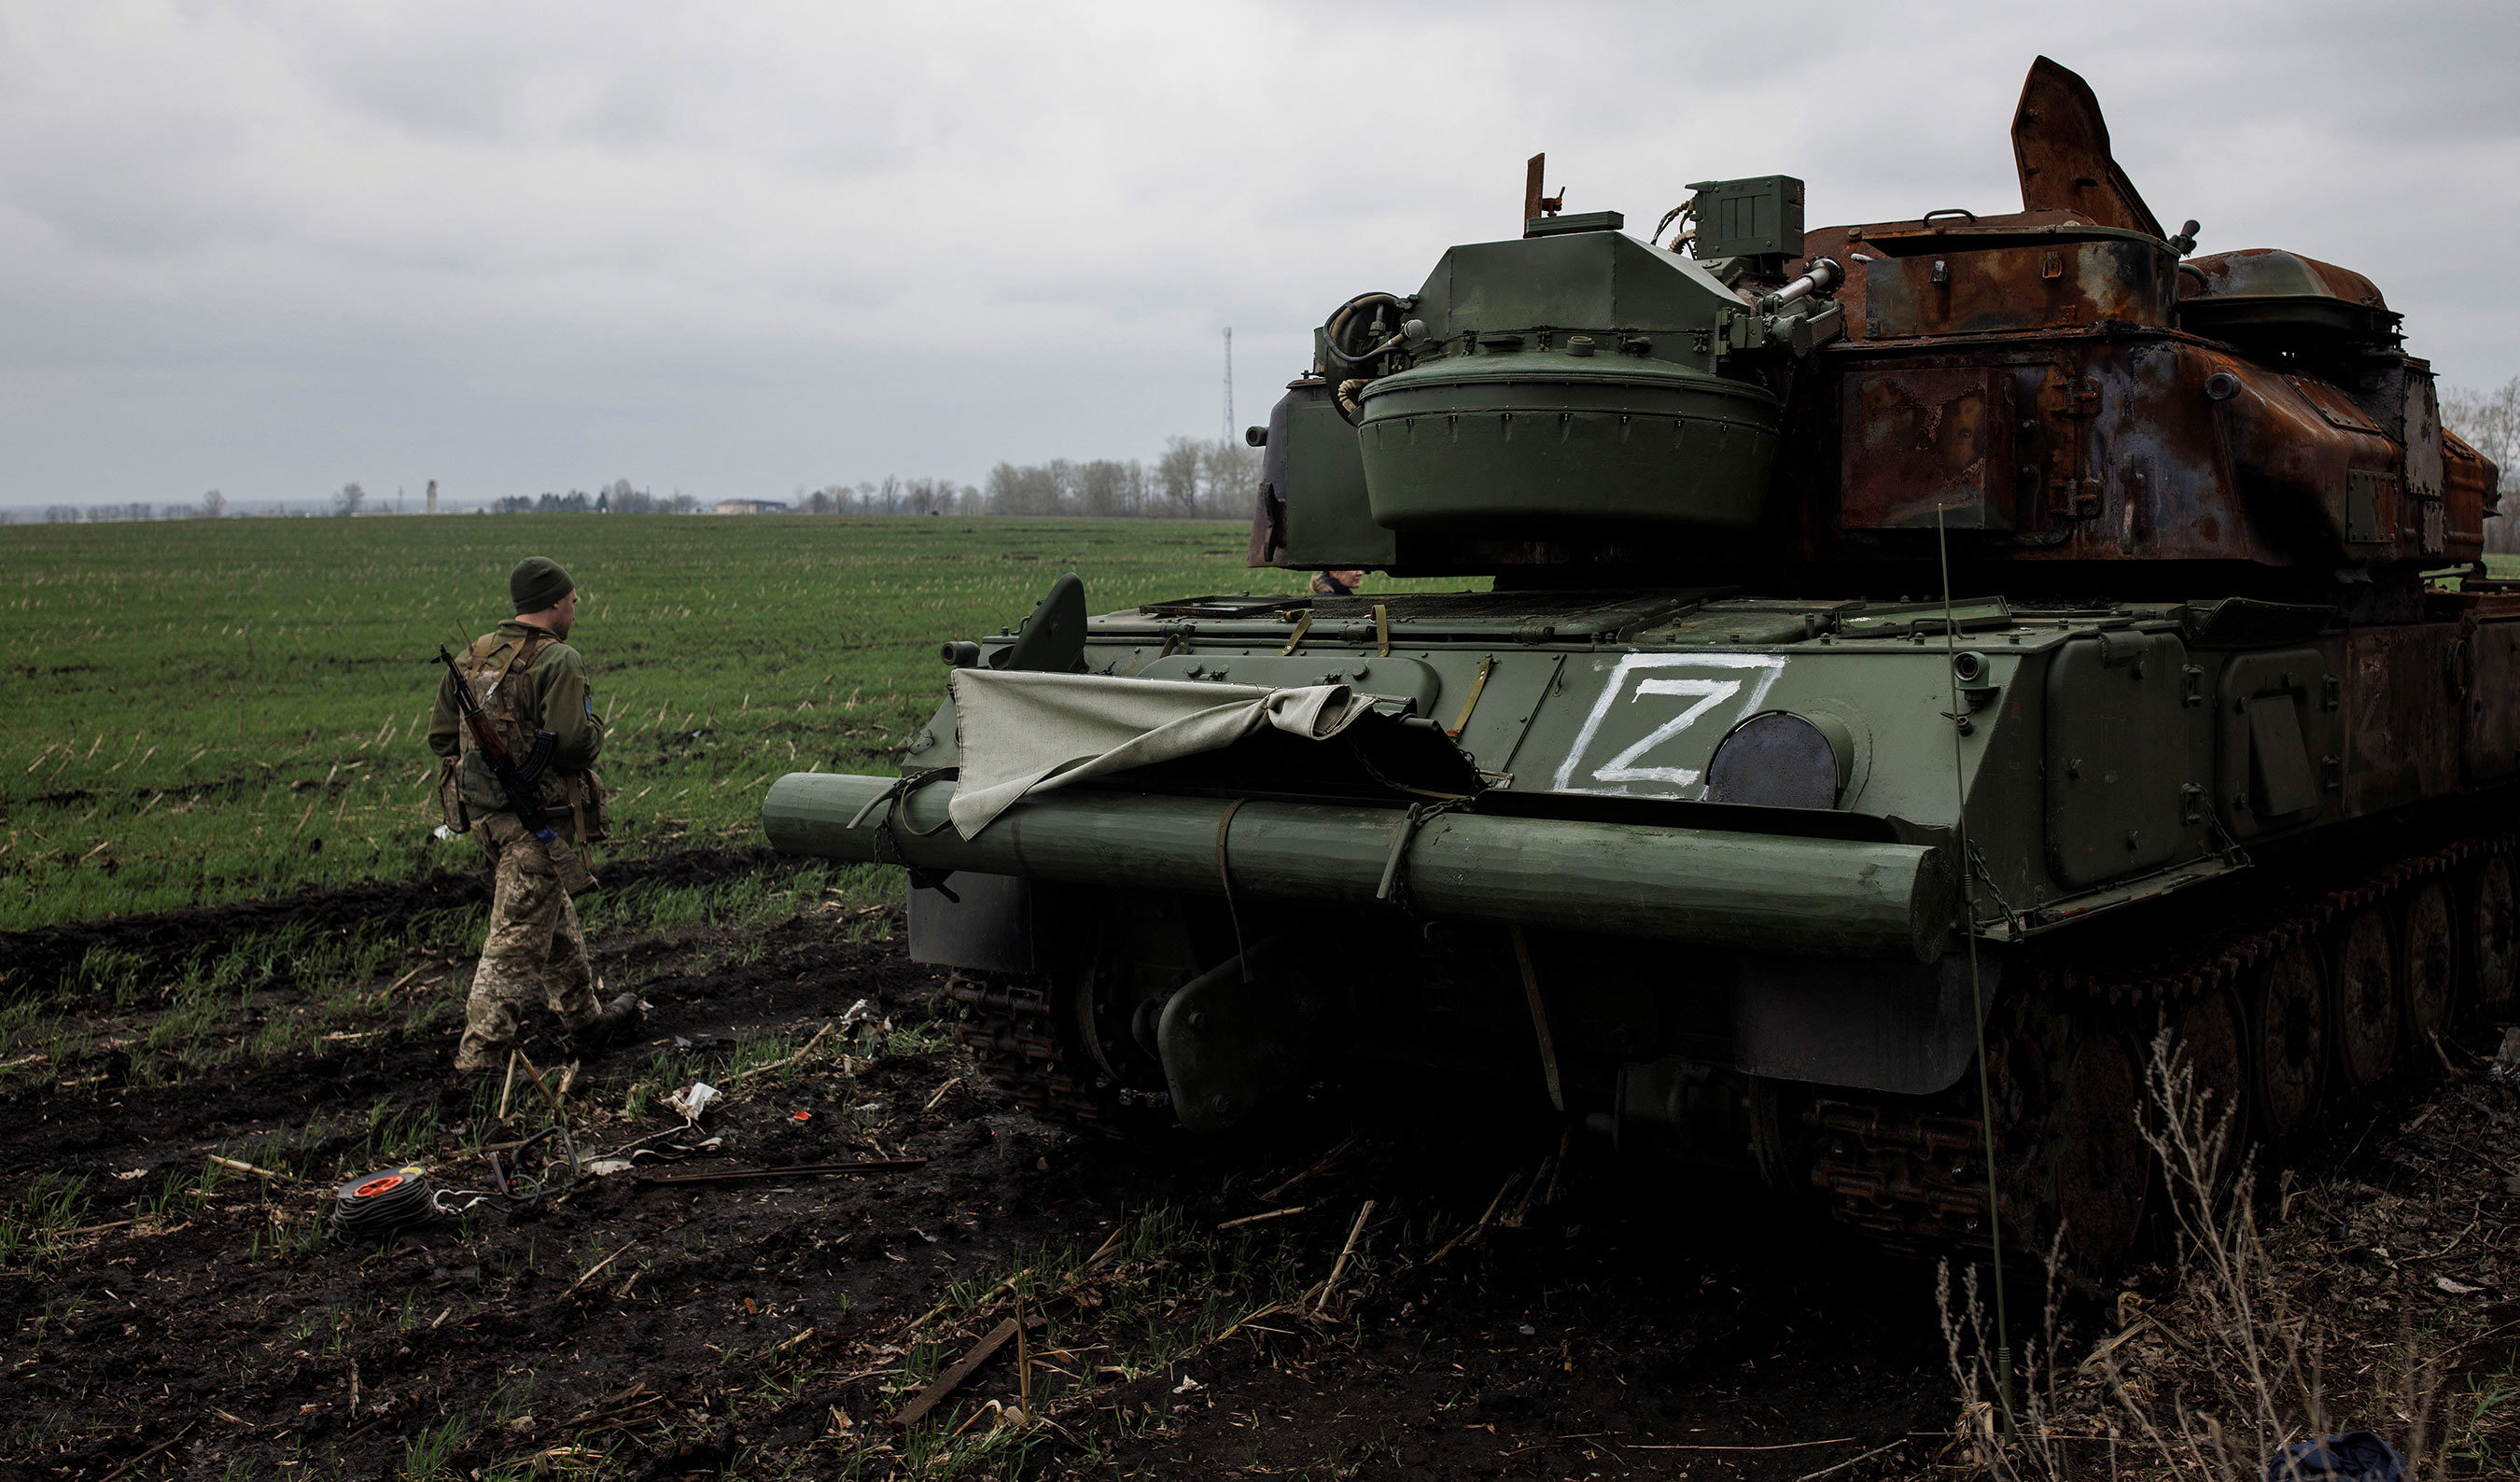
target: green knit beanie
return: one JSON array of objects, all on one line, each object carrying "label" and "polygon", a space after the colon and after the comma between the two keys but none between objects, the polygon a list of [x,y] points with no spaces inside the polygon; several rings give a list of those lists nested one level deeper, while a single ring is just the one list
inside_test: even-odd
[{"label": "green knit beanie", "polygon": [[573,583],[567,572],[556,562],[536,555],[521,561],[510,572],[509,585],[516,611],[521,615],[547,609],[573,592]]}]

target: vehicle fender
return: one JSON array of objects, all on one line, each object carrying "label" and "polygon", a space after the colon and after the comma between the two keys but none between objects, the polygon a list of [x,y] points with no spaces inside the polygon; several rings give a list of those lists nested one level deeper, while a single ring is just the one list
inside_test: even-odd
[{"label": "vehicle fender", "polygon": [[1742,954],[1730,993],[1735,1067],[1762,1076],[1905,1095],[1933,1095],[1956,1083],[1975,1052],[1981,1016],[1994,1001],[2003,966],[2001,951],[1982,944],[1977,954],[1975,986],[1968,953],[1950,953],[1929,964]]}]

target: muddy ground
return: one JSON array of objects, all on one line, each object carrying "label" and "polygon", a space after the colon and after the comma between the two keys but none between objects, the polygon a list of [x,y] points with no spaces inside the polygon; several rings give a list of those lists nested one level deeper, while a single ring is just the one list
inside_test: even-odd
[{"label": "muddy ground", "polygon": [[[1080,1140],[1008,1107],[942,1030],[935,973],[867,932],[881,920],[832,907],[761,926],[635,933],[595,943],[603,971],[652,1005],[643,1042],[581,1065],[565,1105],[588,1159],[645,1142],[650,1158],[529,1205],[497,1200],[393,1236],[327,1240],[319,1218],[340,1177],[416,1156],[443,1189],[486,1188],[482,1149],[551,1121],[529,1082],[440,1104],[459,1014],[408,1038],[382,1027],[417,995],[458,993],[469,964],[421,954],[402,965],[379,1032],[172,1084],[111,1049],[55,1066],[0,1102],[0,1192],[21,1243],[0,1261],[0,1475],[31,1477],[892,1476],[896,1475],[1877,1478],[1967,1465],[1930,1269],[1879,1258],[1792,1200],[1698,1173],[1621,1163],[1531,1111],[1530,1087],[1437,1104],[1406,1078],[1328,1085],[1253,1135],[1201,1145]],[[2387,1198],[2395,1238],[2502,1239],[2520,1186],[2481,1163],[2452,1187],[2395,1131],[2425,1111],[2404,1098],[2316,1153],[2287,1213],[2344,1232]],[[2449,1334],[2443,1390],[2510,1369],[2505,1266],[2469,1262],[2422,1320]],[[251,908],[255,921],[458,905],[478,886],[457,876],[394,897],[321,897]],[[2069,1304],[2068,1362],[2176,1287],[2161,1267],[2135,1280],[2133,1305]],[[2510,1138],[2483,1075],[2431,1097],[2461,1138]],[[673,1185],[654,1178],[864,1159],[920,1161],[903,1171]],[[958,1355],[1013,1331],[922,1420],[892,1420]],[[129,942],[175,944],[237,928],[233,912],[123,924]],[[729,1093],[691,1130],[660,1094],[698,1075]],[[85,1181],[48,1234],[30,1210],[66,1176]],[[570,1056],[547,1023],[524,1051],[555,1081]],[[79,944],[30,935],[0,950],[20,966]],[[2387,1294],[2425,1285],[2439,1265],[2405,1277],[2361,1259]],[[691,876],[763,867],[731,855],[669,866]],[[2408,1325],[2409,1307],[2365,1294],[2377,1322]]]}]

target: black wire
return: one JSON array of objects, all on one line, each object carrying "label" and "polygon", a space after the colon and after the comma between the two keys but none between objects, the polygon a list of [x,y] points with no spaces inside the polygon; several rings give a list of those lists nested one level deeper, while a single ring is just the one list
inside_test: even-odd
[{"label": "black wire", "polygon": [[[528,1204],[549,1195],[557,1194],[573,1186],[580,1176],[580,1161],[566,1128],[556,1124],[530,1136],[511,1151],[506,1165],[495,1151],[489,1155],[493,1190],[515,1204]],[[565,1177],[560,1177],[561,1163],[552,1160],[546,1149],[543,1164],[530,1179],[524,1174],[522,1166],[527,1152],[556,1140],[564,1159]]]},{"label": "black wire", "polygon": [[1377,359],[1390,348],[1389,344],[1370,349],[1365,354],[1351,356],[1337,344],[1337,333],[1341,327],[1341,321],[1357,309],[1370,302],[1382,301],[1396,305],[1400,302],[1396,296],[1386,292],[1375,292],[1358,295],[1341,306],[1325,324],[1323,340],[1326,353],[1342,365],[1352,367],[1361,366]]}]

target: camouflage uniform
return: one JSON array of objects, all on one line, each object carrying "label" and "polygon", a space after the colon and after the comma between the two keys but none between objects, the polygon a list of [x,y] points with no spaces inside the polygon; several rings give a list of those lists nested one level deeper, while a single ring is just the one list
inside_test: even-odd
[{"label": "camouflage uniform", "polygon": [[[454,1063],[460,1074],[494,1069],[518,1034],[519,1014],[540,999],[574,1032],[595,1022],[599,1012],[597,986],[572,905],[542,843],[518,822],[459,713],[451,675],[442,681],[428,737],[440,757],[461,757],[460,786],[475,836],[494,866],[495,887],[488,934],[468,1000],[467,1026]],[[565,778],[590,766],[603,750],[604,726],[593,705],[584,660],[577,651],[535,625],[510,620],[474,644],[459,662],[513,756],[523,757],[537,729],[555,732],[554,758],[538,789],[549,818],[565,835],[571,825]]]}]

